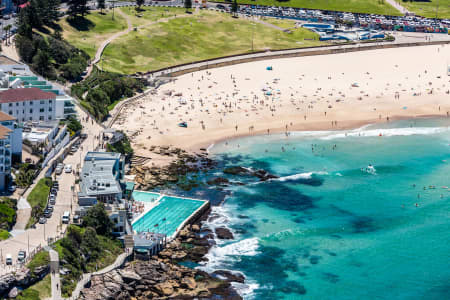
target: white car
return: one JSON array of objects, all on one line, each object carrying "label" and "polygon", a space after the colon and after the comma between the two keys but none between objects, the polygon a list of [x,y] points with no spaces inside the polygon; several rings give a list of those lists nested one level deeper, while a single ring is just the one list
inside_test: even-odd
[{"label": "white car", "polygon": [[69,164],[65,166],[64,171],[66,173],[71,173],[72,171],[72,166]]}]

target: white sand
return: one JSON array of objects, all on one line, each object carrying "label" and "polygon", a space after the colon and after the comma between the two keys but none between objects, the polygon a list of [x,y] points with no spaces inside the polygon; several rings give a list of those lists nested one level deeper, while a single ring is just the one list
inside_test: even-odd
[{"label": "white sand", "polygon": [[[385,122],[389,120],[429,115],[446,115],[450,110],[450,78],[447,74],[447,66],[450,62],[450,45],[376,50],[342,54],[280,59],[242,64],[189,74],[178,77],[176,81],[160,87],[157,95],[148,96],[126,107],[113,127],[124,130],[130,135],[137,155],[151,156],[147,148],[152,145],[171,145],[194,151],[220,140],[250,134],[264,134],[282,131],[350,128],[373,122]],[[177,125],[182,121],[188,122],[188,128],[182,128]],[[272,91],[272,96],[266,96],[262,88]],[[273,66],[273,71],[265,70],[267,66]],[[165,95],[169,90],[173,91],[171,96]],[[184,99],[187,104],[180,104],[180,99]],[[179,92],[183,96],[175,96]]]}]

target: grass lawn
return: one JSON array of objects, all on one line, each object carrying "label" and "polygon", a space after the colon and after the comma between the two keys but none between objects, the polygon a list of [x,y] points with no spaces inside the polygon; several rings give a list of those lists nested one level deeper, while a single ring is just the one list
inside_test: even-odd
[{"label": "grass lawn", "polygon": [[84,18],[79,18],[72,21],[70,19],[66,18],[61,19],[59,23],[63,30],[63,37],[69,42],[76,47],[83,50],[92,58],[95,56],[96,51],[102,42],[115,33],[119,32],[127,28],[126,20],[119,14],[115,12],[114,21],[112,19],[112,13],[110,12],[101,15],[99,11],[93,11]]},{"label": "grass lawn", "polygon": [[0,241],[8,239],[10,235],[8,231],[1,229],[0,230]]},{"label": "grass lawn", "polygon": [[35,268],[46,265],[48,265],[50,261],[49,254],[47,251],[43,250],[41,250],[41,251],[37,253],[27,265],[31,272],[33,272]]},{"label": "grass lawn", "polygon": [[281,49],[323,45],[326,43],[318,41],[319,36],[311,31],[302,28],[294,30],[293,33],[286,33],[259,23],[252,24],[249,20],[242,18],[236,19],[227,14],[209,11],[201,11],[199,14],[184,18],[174,19],[167,22],[158,23],[133,32],[114,41],[105,49],[102,56],[106,58],[104,67],[108,71],[127,74],[131,74],[139,71],[144,72],[170,66],[223,56],[235,54],[250,53],[252,45],[252,29],[254,32],[253,44],[255,51],[270,49]]},{"label": "grass lawn", "polygon": [[450,18],[450,0],[431,0],[428,2],[411,2],[407,1],[405,2],[401,0],[395,0],[409,10],[417,14],[418,15],[430,18],[436,18],[436,8],[438,4],[438,18]]},{"label": "grass lawn", "polygon": [[[391,15],[401,15],[399,11],[387,3],[387,1],[375,0],[290,0],[281,2],[274,0],[236,0],[240,4],[262,5],[271,6],[276,6],[293,7],[311,9],[317,9],[337,11],[378,14]],[[229,2],[222,0],[214,0],[217,2]]]},{"label": "grass lawn", "polygon": [[162,18],[166,18],[181,15],[186,15],[185,8],[175,8],[153,7],[142,7],[140,12],[136,12],[135,7],[123,7],[119,9],[124,13],[129,16],[132,23],[133,27],[140,26],[156,21]]},{"label": "grass lawn", "polygon": [[51,277],[50,275],[46,275],[42,280],[22,291],[20,294],[16,299],[21,300],[31,300],[46,299],[50,297],[51,297]]},{"label": "grass lawn", "polygon": [[49,178],[41,178],[30,193],[27,199],[31,207],[37,206],[38,204],[41,208],[45,208],[52,183],[52,180]]},{"label": "grass lawn", "polygon": [[28,196],[27,200],[32,208],[32,213],[27,225],[27,228],[33,224],[37,223],[37,216],[43,211],[47,204],[48,195],[49,195],[52,182],[51,178],[42,178],[34,187]]},{"label": "grass lawn", "polygon": [[287,19],[281,19],[269,18],[265,18],[264,21],[275,25],[281,28],[288,29],[289,29],[292,31],[299,30],[295,28],[296,21]]}]

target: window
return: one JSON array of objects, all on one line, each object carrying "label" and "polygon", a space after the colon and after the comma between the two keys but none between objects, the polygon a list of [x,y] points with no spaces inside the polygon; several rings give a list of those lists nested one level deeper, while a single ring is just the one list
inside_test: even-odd
[{"label": "window", "polygon": [[33,113],[33,109],[29,109],[31,110],[28,112]]},{"label": "window", "polygon": [[25,110],[23,110],[22,113],[25,114]]},{"label": "window", "polygon": [[32,117],[29,117],[29,120],[32,121]]},{"label": "window", "polygon": [[16,106],[19,106],[19,102],[16,102]]},{"label": "window", "polygon": [[30,105],[33,105],[34,102],[32,101],[30,101]]},{"label": "window", "polygon": [[23,122],[25,122],[25,118],[23,116],[22,121]]},{"label": "window", "polygon": [[9,107],[12,107],[12,103],[9,103]]},{"label": "window", "polygon": [[49,100],[49,104],[52,104],[52,100]]},{"label": "window", "polygon": [[13,111],[10,110],[8,114],[11,115],[13,114]]},{"label": "window", "polygon": [[52,107],[49,107],[48,111],[52,111]]},{"label": "window", "polygon": [[22,106],[25,106],[25,102],[22,102]]},{"label": "window", "polygon": [[2,108],[2,104],[0,102],[0,111]]},{"label": "window", "polygon": [[40,100],[40,104],[45,104],[45,100]]},{"label": "window", "polygon": [[50,116],[49,115],[48,120],[51,120],[53,118]]},{"label": "window", "polygon": [[40,115],[39,120],[43,121],[45,119],[44,116],[41,116]]},{"label": "window", "polygon": [[44,108],[40,108],[40,112],[44,112],[46,110]]}]

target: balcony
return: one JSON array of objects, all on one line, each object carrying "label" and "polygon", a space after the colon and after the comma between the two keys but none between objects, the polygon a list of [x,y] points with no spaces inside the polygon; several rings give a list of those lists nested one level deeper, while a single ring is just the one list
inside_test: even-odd
[{"label": "balcony", "polygon": [[64,107],[75,107],[75,105],[72,101],[68,100],[66,101],[64,101]]},{"label": "balcony", "polygon": [[65,108],[64,111],[64,115],[76,114],[76,111],[72,108]]}]

